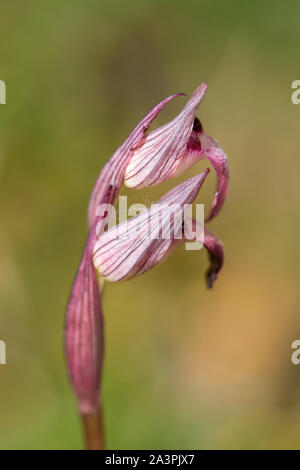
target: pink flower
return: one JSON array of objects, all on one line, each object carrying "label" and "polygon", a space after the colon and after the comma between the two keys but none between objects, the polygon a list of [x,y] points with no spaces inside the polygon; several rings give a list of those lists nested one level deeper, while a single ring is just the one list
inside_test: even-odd
[{"label": "pink flower", "polygon": [[212,205],[211,212],[206,221],[211,220],[220,210],[226,197],[228,185],[228,168],[226,155],[213,139],[206,135],[199,120],[195,115],[198,106],[206,93],[207,86],[204,82],[195,91],[179,115],[170,122],[147,134],[133,150],[131,157],[125,171],[125,185],[131,188],[141,188],[155,185],[181,174],[201,159],[207,158],[215,168],[218,178],[217,191]]},{"label": "pink flower", "polygon": [[[99,407],[100,393],[100,383],[103,360],[103,346],[104,324],[101,300],[101,294],[98,283],[96,272],[93,265],[92,254],[94,245],[97,240],[96,227],[100,218],[94,221],[93,226],[89,233],[80,263],[74,280],[67,308],[65,326],[65,350],[68,370],[70,378],[77,400],[79,410],[82,415],[96,414]],[[103,203],[107,203],[111,200],[113,187],[109,185],[103,198]]]}]

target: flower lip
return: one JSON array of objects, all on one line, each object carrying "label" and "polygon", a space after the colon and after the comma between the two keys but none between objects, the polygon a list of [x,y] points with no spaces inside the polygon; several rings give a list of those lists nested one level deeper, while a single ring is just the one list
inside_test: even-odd
[{"label": "flower lip", "polygon": [[206,82],[204,82],[200,84],[193,93],[188,103],[187,104],[188,107],[190,103],[193,103],[193,105],[195,100],[196,102],[196,107],[197,107],[203,98],[207,90],[208,86]]}]

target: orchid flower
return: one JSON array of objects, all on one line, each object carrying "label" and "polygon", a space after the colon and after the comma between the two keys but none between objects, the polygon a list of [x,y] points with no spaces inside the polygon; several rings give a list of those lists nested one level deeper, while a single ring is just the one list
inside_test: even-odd
[{"label": "orchid flower", "polygon": [[[69,375],[77,400],[79,411],[82,417],[89,448],[104,448],[104,439],[102,431],[102,424],[99,420],[98,413],[100,407],[100,384],[103,361],[103,347],[104,323],[101,300],[101,294],[98,283],[96,272],[93,265],[92,257],[93,247],[97,239],[96,227],[100,220],[95,220],[94,225],[89,233],[80,263],[73,284],[67,308],[65,324],[65,351]],[[110,201],[112,196],[112,186],[109,185],[103,199],[104,203]],[[90,430],[96,430],[96,437],[94,432]]]},{"label": "orchid flower", "polygon": [[[207,157],[217,172],[217,191],[207,221],[211,220],[220,210],[226,197],[228,182],[228,169],[226,155],[211,137],[205,134],[195,112],[206,91],[208,85],[202,84],[196,90],[179,115],[169,123],[147,134],[150,125],[164,106],[181,93],[172,95],[162,101],[145,116],[102,169],[92,192],[88,210],[89,234],[72,288],[66,314],[65,333],[65,344],[66,358],[70,379],[76,396],[79,411],[82,416],[88,448],[100,448],[104,446],[98,414],[101,407],[101,375],[103,360],[103,316],[101,304],[101,290],[98,283],[97,272],[102,280],[116,281],[132,278],[148,270],[167,257],[185,239],[199,240],[196,220],[189,219],[186,230],[183,230],[182,220],[185,204],[193,203],[210,169],[176,187],[159,200],[154,213],[150,209],[104,233],[106,214],[98,214],[98,208],[104,204],[114,204],[123,182],[128,187],[136,189],[152,186],[181,174],[199,160]],[[212,286],[223,263],[223,248],[221,242],[204,227],[203,243],[209,253],[210,267],[206,275],[208,287]],[[174,231],[172,238],[166,239],[161,236],[161,231],[168,218]],[[150,228],[157,232],[155,239],[147,237]],[[176,205],[176,212],[171,214],[167,207]],[[129,237],[118,236],[126,232]]]}]

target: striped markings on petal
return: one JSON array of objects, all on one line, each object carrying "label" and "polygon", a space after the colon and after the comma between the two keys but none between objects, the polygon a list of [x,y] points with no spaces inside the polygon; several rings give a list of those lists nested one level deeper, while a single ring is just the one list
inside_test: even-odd
[{"label": "striped markings on petal", "polygon": [[103,361],[103,316],[98,283],[95,270],[92,262],[88,245],[86,247],[73,286],[67,309],[65,328],[65,349],[67,366],[70,378],[77,399],[79,411],[83,414],[96,413],[99,405],[99,397],[102,365]]},{"label": "striped markings on petal", "polygon": [[178,239],[182,241],[182,228],[185,204],[191,204],[196,197],[209,171],[208,168],[205,172],[190,179],[173,189],[163,197],[153,206],[132,218],[102,234],[94,246],[94,265],[102,277],[112,282],[132,278],[148,270],[164,259]]},{"label": "striped markings on petal", "polygon": [[[223,245],[216,235],[205,227],[204,228],[204,237],[203,244],[206,249],[208,253],[209,259],[210,264],[207,270],[205,275],[207,287],[211,289],[213,285],[217,278],[218,274],[222,268],[224,261],[224,252]],[[188,239],[190,242],[191,234],[203,233],[203,232],[195,227],[200,223],[193,219],[189,219],[188,223],[186,225]],[[197,237],[197,236],[193,239],[197,241]],[[202,242],[202,240],[198,240],[198,241]]]},{"label": "striped markings on petal", "polygon": [[90,228],[92,226],[96,216],[98,206],[102,203],[108,185],[114,185],[115,191],[111,199],[110,203],[114,203],[124,179],[125,170],[132,153],[132,148],[137,146],[140,142],[153,121],[164,107],[173,99],[178,96],[183,95],[183,93],[176,93],[163,100],[150,111],[138,124],[129,136],[113,155],[103,168],[99,175],[91,195],[88,211],[88,223]]},{"label": "striped markings on petal", "polygon": [[[126,168],[125,175],[125,186],[133,188],[139,188],[152,186],[160,183],[177,175],[180,167],[184,164],[184,157],[189,139],[192,131],[196,110],[204,95],[207,89],[207,84],[203,83],[195,91],[186,105],[178,116],[170,122],[146,135],[139,145],[133,149],[133,153]],[[184,172],[184,168],[179,172]]]}]

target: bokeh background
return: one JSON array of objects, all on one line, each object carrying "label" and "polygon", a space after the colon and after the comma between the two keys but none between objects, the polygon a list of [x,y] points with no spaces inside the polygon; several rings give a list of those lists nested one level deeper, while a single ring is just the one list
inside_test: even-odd
[{"label": "bokeh background", "polygon": [[[81,429],[65,369],[62,340],[64,312],[72,280],[86,236],[86,210],[90,193],[100,169],[146,112],[168,94],[182,90],[190,94],[199,83],[206,80],[210,87],[198,113],[206,131],[218,140],[229,156],[231,174],[229,197],[223,210],[211,226],[225,243],[226,259],[224,269],[212,292],[204,287],[207,253],[179,250],[163,264],[135,280],[107,286],[104,298],[106,325],[106,352],[103,391],[108,447],[118,449],[195,449],[300,448],[300,368],[291,363],[291,341],[300,338],[299,247],[299,192],[300,152],[299,131],[300,106],[291,104],[291,82],[300,78],[299,2],[198,0],[170,1],[56,0],[1,1],[0,79],[7,82],[7,105],[0,105],[0,338],[7,344],[7,365],[0,365],[0,449],[74,449],[82,447]],[[154,201],[176,183],[171,182],[150,190],[130,193],[131,202]],[[175,116],[186,101],[184,96],[170,103],[154,123],[159,126]],[[197,201],[210,204],[215,188],[215,176],[212,171]],[[208,164],[203,160],[176,182],[202,171]]]}]

